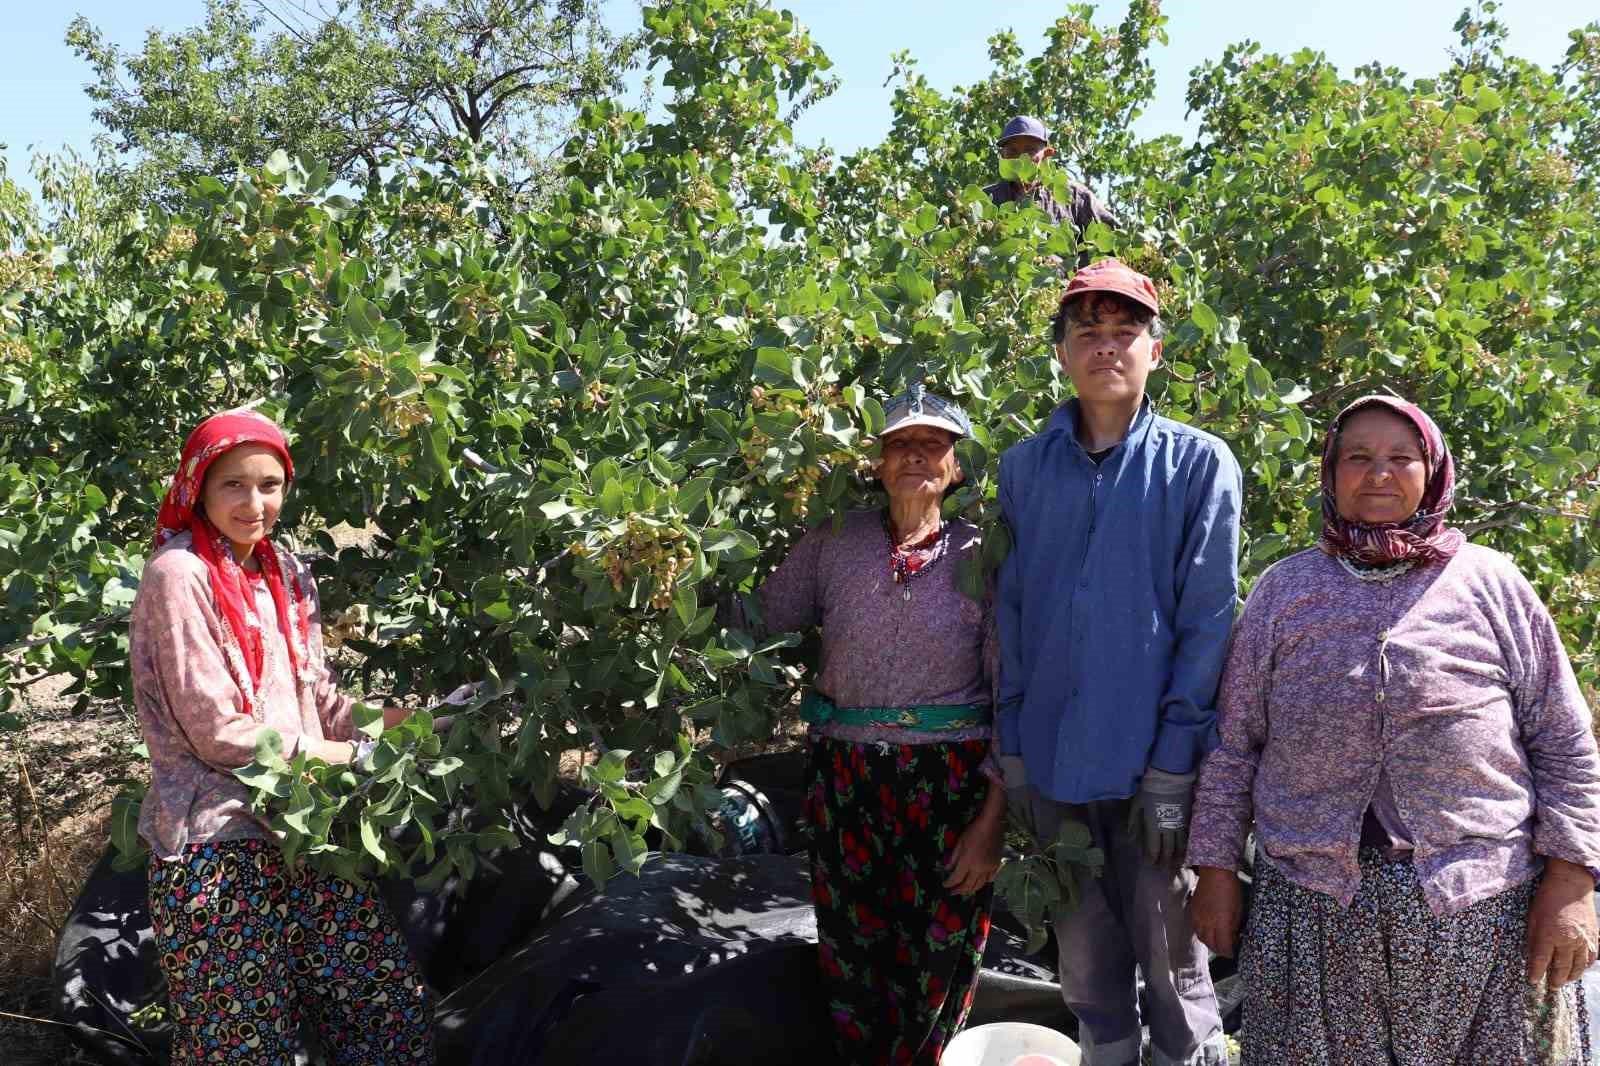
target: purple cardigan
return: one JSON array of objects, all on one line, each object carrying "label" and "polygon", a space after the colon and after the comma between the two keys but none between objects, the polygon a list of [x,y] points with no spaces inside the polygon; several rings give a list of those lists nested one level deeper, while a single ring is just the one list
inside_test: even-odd
[{"label": "purple cardigan", "polygon": [[[839,707],[992,704],[996,644],[991,601],[976,602],[960,590],[959,568],[973,562],[981,544],[978,527],[962,519],[950,521],[946,556],[910,583],[911,599],[892,579],[880,510],[850,511],[837,535],[828,520],[804,535],[759,589],[765,631],[775,633],[821,626],[821,653],[814,684]],[[811,732],[848,741],[910,743],[993,738],[991,727],[923,732],[894,726],[847,726],[829,722]],[[999,777],[993,757],[984,765],[987,776]]]},{"label": "purple cardigan", "polygon": [[1422,566],[1385,584],[1362,582],[1320,550],[1305,551],[1277,563],[1257,580],[1233,634],[1219,698],[1221,743],[1200,770],[1188,864],[1237,869],[1251,820],[1267,858],[1298,886],[1332,895],[1348,907],[1360,882],[1357,852],[1364,814],[1385,776],[1395,802],[1387,815],[1401,819],[1429,906],[1437,914],[1452,914],[1535,875],[1542,855],[1600,867],[1600,764],[1587,707],[1549,613],[1512,562],[1493,550],[1469,544],[1447,563]]}]

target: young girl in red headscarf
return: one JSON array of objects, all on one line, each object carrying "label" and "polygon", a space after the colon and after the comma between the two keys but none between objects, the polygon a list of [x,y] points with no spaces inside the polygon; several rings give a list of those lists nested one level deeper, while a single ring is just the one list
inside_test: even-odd
[{"label": "young girl in red headscarf", "polygon": [[269,538],[294,472],[285,439],[276,424],[254,412],[234,411],[207,418],[191,433],[159,516],[154,553],[145,568],[131,618],[130,652],[139,720],[150,752],[153,779],[141,813],[140,832],[150,845],[149,892],[155,932],[175,1025],[173,1063],[290,1064],[301,1018],[313,1020],[328,1061],[339,1066],[433,1062],[430,996],[385,903],[358,884],[286,864],[269,830],[251,811],[248,791],[232,772],[252,761],[259,731],[271,727],[283,737],[286,756],[304,751],[331,763],[350,763],[362,753],[354,738],[350,699],[340,694],[324,653],[316,589],[309,572],[292,554],[277,549]]}]

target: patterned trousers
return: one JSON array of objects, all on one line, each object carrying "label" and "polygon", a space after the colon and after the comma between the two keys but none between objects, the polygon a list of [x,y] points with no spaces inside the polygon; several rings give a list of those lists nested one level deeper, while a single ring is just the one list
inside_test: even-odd
[{"label": "patterned trousers", "polygon": [[811,741],[806,813],[811,827],[812,888],[818,927],[820,969],[841,1062],[855,1066],[933,1066],[970,1011],[989,928],[992,885],[968,897],[943,888],[955,842],[980,813],[989,785],[980,768],[989,748],[987,740],[909,745],[856,743],[820,737]]},{"label": "patterned trousers", "polygon": [[174,1027],[173,1066],[223,1063],[253,1066],[291,1066],[301,1015],[314,1021],[322,1049],[333,1066],[389,1066],[433,1063],[432,1000],[388,908],[379,897],[339,877],[287,867],[276,844],[262,839],[188,845],[178,859],[149,864],[149,896],[161,967],[166,978]]}]

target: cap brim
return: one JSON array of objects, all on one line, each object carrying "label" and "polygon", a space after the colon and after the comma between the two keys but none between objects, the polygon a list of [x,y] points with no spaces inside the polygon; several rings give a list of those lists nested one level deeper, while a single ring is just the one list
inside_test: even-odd
[{"label": "cap brim", "polygon": [[929,426],[946,430],[961,439],[969,435],[967,431],[951,420],[931,414],[923,414],[910,417],[896,423],[879,434],[879,440],[902,430],[918,426]]}]

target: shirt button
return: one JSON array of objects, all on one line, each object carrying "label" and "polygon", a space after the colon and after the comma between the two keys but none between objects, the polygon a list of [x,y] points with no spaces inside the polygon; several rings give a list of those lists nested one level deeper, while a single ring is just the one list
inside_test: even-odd
[{"label": "shirt button", "polygon": [[1379,631],[1378,636],[1379,640],[1385,640],[1389,639],[1390,631],[1387,627]]},{"label": "shirt button", "polygon": [[1384,702],[1385,694],[1382,690],[1376,693],[1375,698],[1376,702],[1380,703]]},{"label": "shirt button", "polygon": [[1078,696],[1079,692],[1078,688],[1074,687],[1071,691],[1071,696],[1075,698]]}]

